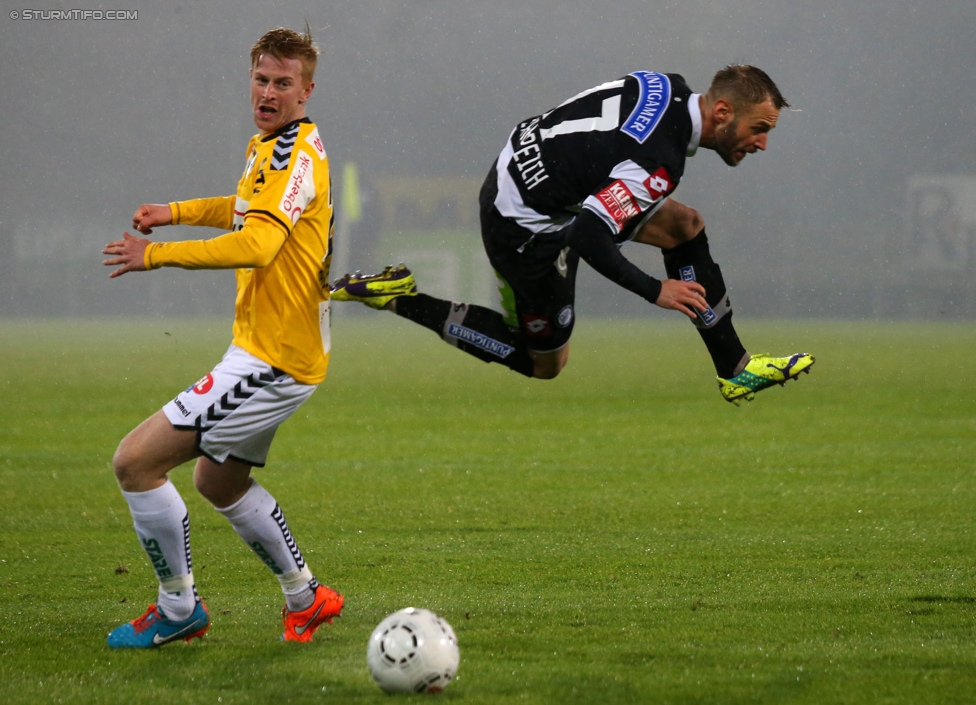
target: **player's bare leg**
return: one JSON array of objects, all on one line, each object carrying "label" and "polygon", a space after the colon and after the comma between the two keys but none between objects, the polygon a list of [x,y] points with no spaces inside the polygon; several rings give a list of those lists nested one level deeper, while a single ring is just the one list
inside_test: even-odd
[{"label": "player's bare leg", "polygon": [[698,211],[669,198],[640,229],[632,240],[653,246],[663,250],[672,249],[692,239],[700,233],[705,227],[704,219]]},{"label": "player's bare leg", "polygon": [[198,456],[199,452],[195,448],[196,436],[194,431],[175,429],[160,409],[130,432],[121,442],[113,458],[113,467],[117,481],[124,492],[143,492],[158,488],[166,482],[168,471]]},{"label": "player's bare leg", "polygon": [[189,640],[203,636],[209,628],[209,614],[197,593],[191,569],[188,513],[180,494],[168,479],[168,471],[197,456],[195,432],[174,428],[160,410],[147,419],[123,439],[113,458],[113,469],[133,519],[134,527],[159,580],[158,599],[142,616],[113,630],[107,639],[111,648],[151,648],[180,639]]}]

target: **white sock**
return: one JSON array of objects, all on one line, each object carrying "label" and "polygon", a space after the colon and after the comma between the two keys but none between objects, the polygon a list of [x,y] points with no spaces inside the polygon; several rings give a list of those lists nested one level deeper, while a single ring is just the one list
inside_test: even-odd
[{"label": "white sock", "polygon": [[237,533],[279,579],[289,611],[301,611],[311,606],[318,583],[307,566],[285,520],[283,513],[274,498],[256,482],[252,480],[252,485],[241,500],[227,508],[217,508],[229,521]]},{"label": "white sock", "polygon": [[186,620],[195,608],[198,599],[193,579],[189,537],[189,520],[186,506],[174,485],[168,479],[163,486],[146,492],[121,492],[128,504],[136,532],[160,582],[158,594],[158,606],[167,618],[178,621]]}]

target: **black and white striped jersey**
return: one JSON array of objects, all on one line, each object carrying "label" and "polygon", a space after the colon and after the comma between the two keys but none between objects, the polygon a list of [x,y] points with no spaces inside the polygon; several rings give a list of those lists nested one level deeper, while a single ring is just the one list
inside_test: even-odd
[{"label": "black and white striped jersey", "polygon": [[513,131],[497,162],[498,192],[494,203],[499,212],[536,235],[559,230],[583,209],[592,211],[606,226],[617,243],[632,237],[637,225],[652,214],[677,185],[683,175],[685,159],[696,151],[701,133],[701,118],[697,98],[680,75],[640,71],[582,92],[548,112],[523,121]]}]

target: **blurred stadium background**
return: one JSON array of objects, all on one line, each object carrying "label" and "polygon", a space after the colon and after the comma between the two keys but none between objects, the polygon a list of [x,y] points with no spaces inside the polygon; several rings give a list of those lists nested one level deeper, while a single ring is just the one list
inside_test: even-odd
[{"label": "blurred stadium background", "polygon": [[[169,271],[109,282],[98,250],[121,234],[138,204],[232,192],[252,128],[247,101],[248,48],[271,26],[310,24],[323,50],[309,114],[319,124],[332,162],[339,217],[334,277],[349,269],[373,270],[402,259],[416,270],[424,290],[447,297],[493,303],[493,278],[481,251],[475,193],[511,126],[594,84],[643,68],[683,73],[695,90],[705,90],[715,69],[729,62],[753,62],[771,73],[795,109],[784,114],[767,150],[732,171],[705,149],[690,160],[676,198],[701,209],[740,316],[768,317],[972,319],[976,308],[968,283],[976,272],[976,116],[959,97],[974,93],[972,30],[976,7],[970,0],[947,0],[925,9],[904,0],[859,6],[837,0],[787,6],[768,0],[743,0],[732,8],[699,0],[653,7],[632,0],[594,5],[577,0],[553,4],[539,0],[322,3],[312,11],[292,3],[219,0],[202,9],[171,1],[126,3],[127,21],[0,20],[0,78],[6,94],[0,150],[7,158],[0,179],[0,316],[225,314],[232,304],[230,275]],[[585,269],[581,269],[580,315],[663,315]],[[625,254],[653,273],[664,275],[658,252],[628,244]],[[157,232],[160,238],[203,237],[214,233],[177,228]]]}]

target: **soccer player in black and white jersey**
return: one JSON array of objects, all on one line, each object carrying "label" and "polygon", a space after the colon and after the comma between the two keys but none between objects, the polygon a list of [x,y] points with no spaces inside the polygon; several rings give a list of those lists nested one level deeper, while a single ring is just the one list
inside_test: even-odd
[{"label": "soccer player in black and white jersey", "polygon": [[[732,310],[720,267],[712,260],[701,214],[669,198],[684,174],[685,160],[700,148],[713,149],[730,167],[767,146],[769,135],[787,102],[768,75],[754,66],[732,65],[717,72],[706,94],[694,94],[680,75],[639,71],[585,91],[549,111],[521,122],[512,132],[479,194],[482,235],[486,253],[500,280],[504,313],[473,305],[440,300],[418,292],[412,275],[405,266],[389,267],[377,275],[348,274],[332,286],[332,299],[360,301],[376,309],[385,308],[435,331],[448,343],[482,360],[501,363],[529,377],[554,378],[568,362],[570,337],[575,321],[575,278],[580,257],[609,280],[661,307],[676,310],[693,320],[712,358],[723,397],[737,404],[763,388],[792,379],[813,365],[814,357],[804,352],[785,357],[748,354],[732,325]],[[660,282],[623,257],[619,246],[629,239],[661,248],[668,278]]]}]

